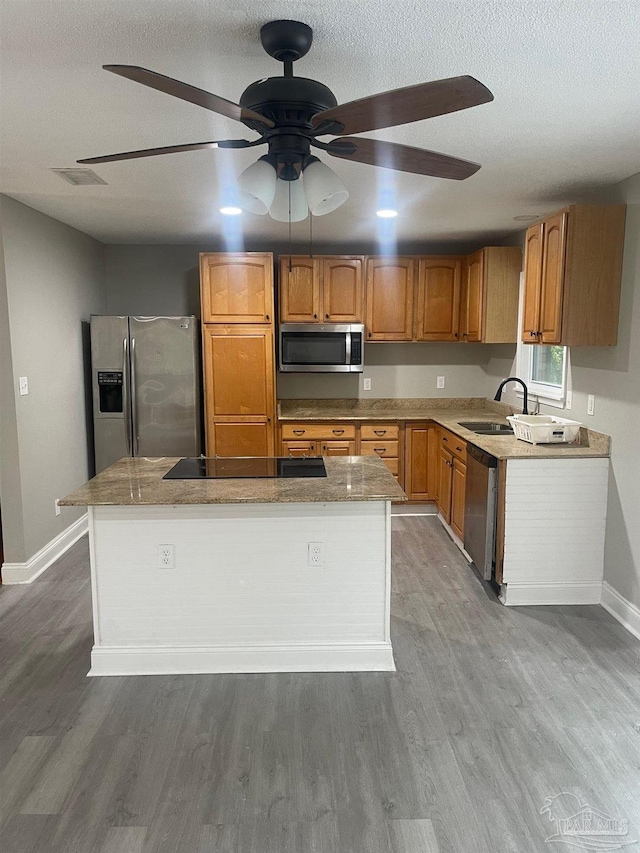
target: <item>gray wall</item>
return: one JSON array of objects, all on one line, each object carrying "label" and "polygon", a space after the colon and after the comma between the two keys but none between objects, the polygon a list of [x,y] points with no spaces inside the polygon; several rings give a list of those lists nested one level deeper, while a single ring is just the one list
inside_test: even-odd
[{"label": "gray wall", "polygon": [[[0,320],[3,342],[1,368],[3,392],[1,494],[6,562],[24,562],[84,512],[80,509],[63,508],[60,516],[55,517],[54,502],[84,482],[90,474],[90,433],[86,394],[88,327],[89,314],[106,312],[104,245],[84,234],[7,197],[2,197],[1,215],[6,282],[0,282]],[[29,396],[18,396],[18,379],[21,375],[29,377]],[[10,359],[5,357],[10,335]],[[5,433],[10,439],[5,447]]]},{"label": "gray wall", "polygon": [[[565,413],[593,429],[612,435],[612,451],[605,556],[605,579],[621,594],[640,608],[640,445],[640,266],[640,173],[588,201],[623,202],[628,204],[627,215],[618,346],[610,348],[572,348],[570,352],[573,399],[571,412]],[[487,367],[487,395],[492,395],[500,380],[515,372],[515,347],[492,348]],[[595,416],[587,415],[587,394],[595,394]],[[518,402],[512,390],[502,398],[516,406]],[[542,406],[542,412],[564,416],[564,412]]]}]

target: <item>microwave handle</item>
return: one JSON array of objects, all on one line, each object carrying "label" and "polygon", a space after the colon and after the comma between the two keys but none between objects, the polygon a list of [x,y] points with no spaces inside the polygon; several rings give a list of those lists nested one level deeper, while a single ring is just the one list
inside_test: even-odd
[{"label": "microwave handle", "polygon": [[346,358],[345,363],[350,366],[351,363],[351,356],[352,336],[352,332],[347,332],[346,337]]}]

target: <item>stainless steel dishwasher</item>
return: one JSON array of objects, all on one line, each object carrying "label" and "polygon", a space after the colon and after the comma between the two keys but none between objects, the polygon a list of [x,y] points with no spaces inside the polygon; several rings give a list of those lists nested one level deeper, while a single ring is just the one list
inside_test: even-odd
[{"label": "stainless steel dishwasher", "polygon": [[465,507],[464,547],[483,577],[489,581],[492,577],[494,558],[497,493],[497,459],[474,445],[467,444],[467,459]]}]

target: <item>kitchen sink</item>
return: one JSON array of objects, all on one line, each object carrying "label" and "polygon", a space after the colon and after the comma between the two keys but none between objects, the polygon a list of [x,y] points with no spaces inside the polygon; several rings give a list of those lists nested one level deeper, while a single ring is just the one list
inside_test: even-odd
[{"label": "kitchen sink", "polygon": [[459,425],[477,434],[490,435],[513,435],[513,430],[510,424],[482,422],[459,422]]}]

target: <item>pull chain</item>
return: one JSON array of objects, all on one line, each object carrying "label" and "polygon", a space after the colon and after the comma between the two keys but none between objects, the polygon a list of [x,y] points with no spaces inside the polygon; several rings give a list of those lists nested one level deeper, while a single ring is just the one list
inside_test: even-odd
[{"label": "pull chain", "polygon": [[291,274],[292,268],[292,238],[291,215],[291,180],[288,183],[288,220],[289,242],[289,271]]}]

